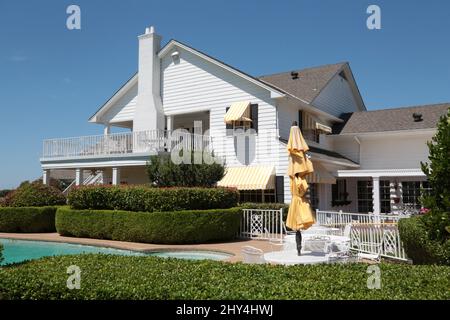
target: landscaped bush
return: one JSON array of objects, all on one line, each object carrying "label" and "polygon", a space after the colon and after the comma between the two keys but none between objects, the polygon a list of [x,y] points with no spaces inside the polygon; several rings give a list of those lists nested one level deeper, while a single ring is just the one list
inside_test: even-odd
[{"label": "landscaped bush", "polygon": [[289,204],[281,203],[257,203],[247,202],[245,203],[241,203],[240,202],[239,207],[243,209],[259,209],[276,210],[283,209],[283,211],[288,211],[289,209]]},{"label": "landscaped bush", "polygon": [[75,188],[69,193],[68,200],[69,204],[75,209],[99,209],[152,212],[159,211],[195,210],[208,209],[230,208],[236,206],[238,198],[238,194],[235,189],[225,188],[154,188],[146,186],[86,186],[84,187]]},{"label": "landscaped bush", "polygon": [[[190,163],[185,163],[175,164],[172,160],[170,154],[151,156],[147,166],[147,171],[150,182],[155,186],[160,187],[213,187],[218,181],[222,179],[225,173],[225,169],[223,165],[215,161],[210,161],[211,165],[205,162],[205,156],[212,160],[214,155],[201,152],[191,152],[186,156]],[[195,163],[197,158],[202,163]]]},{"label": "landscaped bush", "polygon": [[37,181],[30,183],[26,182],[21,184],[17,189],[7,194],[4,199],[3,206],[14,207],[38,207],[45,206],[64,205],[66,202],[64,195],[57,189],[51,186],[45,185]]},{"label": "landscaped bush", "polygon": [[1,190],[0,191],[0,198],[1,198],[5,197],[8,193],[12,191],[13,190],[7,189],[3,189]]},{"label": "landscaped bush", "polygon": [[[47,258],[10,267],[0,268],[0,299],[35,299],[46,300],[69,299],[95,299],[99,300],[114,299],[178,300],[203,299],[232,300],[289,299],[302,300],[325,299],[383,299],[388,300],[403,299],[435,299],[450,300],[450,266],[418,266],[403,264],[380,264],[381,289],[369,289],[367,285],[368,274],[367,264],[332,264],[301,266],[252,265],[239,263],[228,263],[213,261],[189,261],[151,257],[134,257],[103,255],[79,255]],[[82,270],[81,287],[78,291],[67,289],[67,266],[76,265]]]},{"label": "landscaped bush", "polygon": [[0,232],[26,232],[30,233],[39,232],[55,232],[55,219],[56,207],[0,207]]},{"label": "landscaped bush", "polygon": [[424,217],[413,217],[406,219],[400,219],[398,226],[401,239],[406,253],[409,258],[412,259],[414,264],[445,264],[450,265],[450,240],[442,241],[430,239],[428,228],[424,222]]},{"label": "landscaped bush", "polygon": [[150,243],[164,243],[168,244],[175,243],[199,243],[231,240],[236,236],[239,226],[241,214],[239,208],[192,211],[160,212],[138,212],[103,210],[76,210],[68,208],[59,208],[56,215],[56,229],[61,235],[66,236],[86,237],[91,238]]}]

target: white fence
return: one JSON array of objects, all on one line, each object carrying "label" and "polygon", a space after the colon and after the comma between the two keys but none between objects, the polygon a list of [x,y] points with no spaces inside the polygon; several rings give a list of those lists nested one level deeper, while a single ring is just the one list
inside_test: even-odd
[{"label": "white fence", "polygon": [[283,240],[285,231],[283,219],[283,209],[276,210],[254,209],[243,209],[243,213],[239,233],[240,238],[254,239],[276,241],[282,242]]},{"label": "white fence", "polygon": [[377,250],[380,250],[381,256],[387,257],[400,260],[408,260],[401,242],[397,225],[398,221],[403,218],[408,218],[408,216],[396,215],[363,214],[325,211],[316,210],[316,217],[317,223],[323,226],[338,229],[334,234],[343,236],[346,224],[351,224],[351,233],[350,231],[351,246],[353,250],[370,253],[378,253]]},{"label": "white fence", "polygon": [[54,158],[77,157],[95,156],[118,155],[123,154],[152,152],[169,151],[173,149],[196,150],[212,150],[212,140],[210,136],[205,135],[191,134],[188,132],[177,132],[176,130],[172,132],[161,130],[150,130],[148,131],[142,131],[78,137],[70,138],[48,139],[43,141],[43,151],[42,158]]}]

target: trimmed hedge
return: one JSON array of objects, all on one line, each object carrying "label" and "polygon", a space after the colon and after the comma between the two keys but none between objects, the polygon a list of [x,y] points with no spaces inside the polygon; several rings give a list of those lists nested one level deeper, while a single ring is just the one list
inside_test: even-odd
[{"label": "trimmed hedge", "polygon": [[21,232],[28,233],[51,232],[55,232],[55,215],[57,208],[55,207],[0,207],[0,232]]},{"label": "trimmed hedge", "polygon": [[[403,264],[380,264],[381,278],[381,289],[368,289],[367,284],[369,274],[366,264],[336,264],[287,266],[267,265],[255,265],[209,261],[191,261],[150,257],[133,257],[89,254],[85,255],[46,258],[13,266],[0,268],[0,299],[55,300],[63,299],[86,300],[117,300],[121,299],[132,300],[142,299],[149,300],[166,300],[177,299],[181,300],[202,299],[229,300],[292,299],[297,300],[328,299],[351,300],[368,299],[400,300],[413,299],[450,299],[450,266],[419,266]],[[78,291],[67,289],[67,267],[71,265],[76,265],[82,270],[81,287]]]},{"label": "trimmed hedge", "polygon": [[22,183],[20,187],[13,191],[9,193],[3,198],[2,205],[8,207],[34,207],[53,206],[62,205],[66,204],[66,199],[62,192],[56,188],[48,185],[45,185],[38,181],[30,183],[28,182]]},{"label": "trimmed hedge", "polygon": [[237,190],[228,188],[154,188],[146,186],[85,186],[76,188],[69,193],[68,200],[69,204],[75,209],[86,209],[117,210],[149,212],[188,210],[215,209],[229,208],[237,206],[238,194]]},{"label": "trimmed hedge", "polygon": [[289,209],[289,204],[281,203],[260,203],[244,202],[246,203],[241,203],[240,202],[239,207],[243,209],[259,209],[276,210],[283,209],[283,212],[287,212]]},{"label": "trimmed hedge", "polygon": [[181,244],[231,240],[236,236],[239,226],[241,214],[238,208],[197,211],[155,212],[140,212],[97,210],[76,210],[68,208],[59,208],[56,215],[56,228],[59,233],[64,236],[86,237],[91,238],[150,243]]},{"label": "trimmed hedge", "polygon": [[435,240],[431,240],[426,226],[423,221],[423,217],[417,216],[406,219],[401,219],[398,224],[400,236],[406,253],[409,258],[412,259],[414,264],[443,264],[450,265],[450,239],[443,242]]}]

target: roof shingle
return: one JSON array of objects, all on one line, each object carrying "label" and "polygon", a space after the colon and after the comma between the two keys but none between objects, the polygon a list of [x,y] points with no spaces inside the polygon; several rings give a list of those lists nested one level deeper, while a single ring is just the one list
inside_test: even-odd
[{"label": "roof shingle", "polygon": [[[348,134],[355,133],[378,132],[436,128],[438,122],[440,117],[445,114],[450,107],[450,103],[444,103],[442,104],[415,106],[391,109],[387,109],[349,113],[344,114],[340,117],[346,121],[344,123],[338,124],[333,127],[333,134]],[[414,121],[413,113],[422,115],[422,121]]]},{"label": "roof shingle", "polygon": [[[311,103],[318,95],[336,73],[342,69],[346,62],[341,63],[326,65],[304,69],[269,75],[259,77],[260,80],[279,88],[296,97],[306,101],[306,102]],[[292,79],[291,72],[298,72],[298,79]]]}]

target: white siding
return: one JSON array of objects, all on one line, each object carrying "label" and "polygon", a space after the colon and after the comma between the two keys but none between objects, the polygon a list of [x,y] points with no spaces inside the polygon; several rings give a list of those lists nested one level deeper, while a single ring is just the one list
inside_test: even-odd
[{"label": "white siding", "polygon": [[409,136],[401,134],[394,136],[382,136],[366,138],[361,139],[361,169],[396,169],[403,168],[405,169],[420,168],[420,161],[428,161],[428,148],[426,144],[427,140],[431,140],[432,134],[421,135],[415,134]]},{"label": "white siding", "polygon": [[344,156],[348,158],[357,163],[359,163],[360,159],[360,149],[359,145],[352,135],[347,137],[339,137],[334,139],[333,144],[334,150]]},{"label": "white siding", "polygon": [[[227,166],[238,166],[242,164],[236,159],[233,136],[226,136],[224,120],[226,110],[233,102],[244,101],[250,101],[258,105],[258,134],[256,138],[256,156],[251,165],[260,164],[272,164],[277,167],[276,160],[277,142],[274,133],[276,129],[276,109],[268,91],[220,67],[202,59],[195,55],[179,48],[180,58],[178,63],[174,63],[170,54],[162,58],[161,87],[161,94],[163,101],[164,111],[166,115],[189,113],[200,111],[210,110],[210,134],[213,138],[214,150],[216,154],[226,158]],[[266,144],[269,139],[273,146],[268,148]]]},{"label": "white siding", "polygon": [[343,113],[358,111],[358,108],[350,86],[347,81],[337,74],[332,79],[316,98],[314,100],[312,104],[319,109],[335,116],[339,117]]},{"label": "white siding", "polygon": [[138,88],[137,83],[127,91],[105,114],[102,118],[109,122],[115,122],[132,121],[134,117],[136,102],[137,98]]}]

